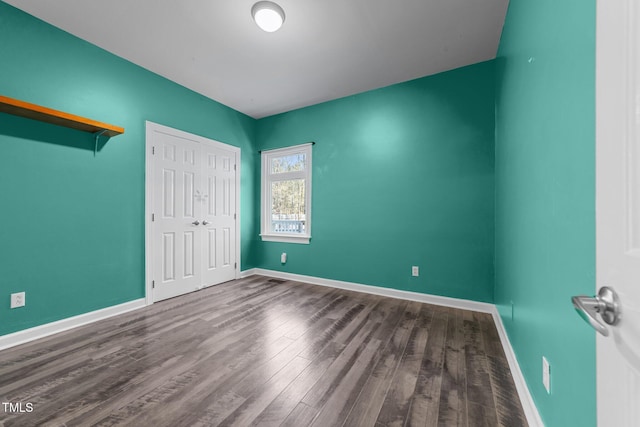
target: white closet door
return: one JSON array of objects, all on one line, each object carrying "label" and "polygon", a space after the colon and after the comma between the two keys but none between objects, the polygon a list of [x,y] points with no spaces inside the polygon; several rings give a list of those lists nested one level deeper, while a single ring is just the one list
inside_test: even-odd
[{"label": "white closet door", "polygon": [[238,165],[240,158],[240,149],[213,140],[156,124],[147,122],[147,213],[150,220],[147,224],[147,289],[149,302],[163,300],[208,286],[235,279],[238,271],[239,237],[237,226],[238,186]]},{"label": "white closet door", "polygon": [[236,152],[222,148],[217,144],[206,143],[202,145],[203,157],[203,187],[205,191],[204,197],[206,202],[202,217],[204,226],[206,231],[203,240],[203,285],[207,286],[235,279],[236,263],[235,255],[237,242],[235,238],[236,234],[236,167],[237,161]]},{"label": "white closet door", "polygon": [[155,136],[154,195],[153,249],[154,280],[155,284],[154,300],[161,300],[183,294],[199,288],[202,280],[201,251],[201,211],[202,205],[199,200],[198,186],[201,179],[200,143],[170,135],[158,133]]}]

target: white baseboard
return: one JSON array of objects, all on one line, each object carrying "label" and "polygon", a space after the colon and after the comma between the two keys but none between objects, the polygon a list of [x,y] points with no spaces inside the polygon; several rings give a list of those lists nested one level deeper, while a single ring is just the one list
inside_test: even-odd
[{"label": "white baseboard", "polygon": [[257,268],[242,271],[240,276],[244,278],[254,275],[258,275],[319,285],[401,299],[487,313],[492,314],[514,381],[528,424],[532,427],[545,427],[530,393],[514,352],[509,340],[501,318],[495,305],[493,304],[412,292],[342,281]]},{"label": "white baseboard", "polygon": [[12,347],[61,332],[111,317],[122,314],[145,307],[147,305],[144,298],[136,300],[94,311],[38,326],[6,335],[0,336],[0,350],[6,349]]},{"label": "white baseboard", "polygon": [[257,268],[254,268],[246,270],[240,272],[240,278],[244,278],[252,276],[257,274],[259,273],[256,273]]},{"label": "white baseboard", "polygon": [[302,282],[316,285],[325,286],[359,292],[383,296],[432,304],[469,310],[487,313],[493,313],[496,307],[492,304],[473,301],[407,291],[343,281],[296,274],[264,269],[256,268],[243,272],[243,277],[247,277],[254,274],[277,278]]},{"label": "white baseboard", "polygon": [[521,370],[514,351],[509,340],[501,317],[495,305],[492,314],[509,366],[529,426],[534,427],[544,427],[544,424],[540,416]]}]

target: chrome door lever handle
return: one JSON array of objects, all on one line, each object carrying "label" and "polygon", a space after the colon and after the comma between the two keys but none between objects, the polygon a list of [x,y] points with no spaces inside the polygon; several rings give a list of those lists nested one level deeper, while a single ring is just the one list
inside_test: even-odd
[{"label": "chrome door lever handle", "polygon": [[201,223],[200,222],[196,220],[197,221],[192,222],[193,225],[197,226]]},{"label": "chrome door lever handle", "polygon": [[595,297],[581,296],[572,296],[572,302],[578,314],[593,327],[593,328],[604,336],[608,336],[609,332],[605,325],[597,318],[597,314],[600,310],[599,303]]},{"label": "chrome door lever handle", "polygon": [[211,223],[209,222],[205,220],[201,223],[206,226],[207,225]]},{"label": "chrome door lever handle", "polygon": [[[609,336],[609,331],[605,324],[612,325],[616,325],[620,318],[620,306],[617,295],[613,289],[605,286],[600,289],[597,296],[593,297],[583,296],[572,296],[572,302],[576,310],[581,317],[590,324],[593,328],[604,336]],[[597,318],[598,313],[604,322],[604,323]]]}]

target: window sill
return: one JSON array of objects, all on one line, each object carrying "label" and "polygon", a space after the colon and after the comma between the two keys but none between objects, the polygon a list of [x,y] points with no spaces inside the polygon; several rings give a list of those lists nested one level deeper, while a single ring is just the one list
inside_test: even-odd
[{"label": "window sill", "polygon": [[286,235],[278,234],[260,234],[262,241],[277,242],[288,243],[305,244],[309,244],[311,236]]}]

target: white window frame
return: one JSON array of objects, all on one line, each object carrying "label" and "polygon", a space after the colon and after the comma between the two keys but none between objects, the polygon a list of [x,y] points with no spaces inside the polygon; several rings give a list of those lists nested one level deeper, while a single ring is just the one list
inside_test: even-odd
[{"label": "white window frame", "polygon": [[[261,237],[263,241],[309,244],[311,237],[311,198],[312,184],[311,180],[312,174],[312,143],[308,143],[279,149],[261,151],[262,166],[261,181]],[[271,192],[272,182],[293,179],[305,179],[305,234],[281,233],[275,233],[271,231]],[[271,159],[290,155],[305,153],[305,167],[304,171],[300,171],[281,173],[274,175],[270,174]]]}]

